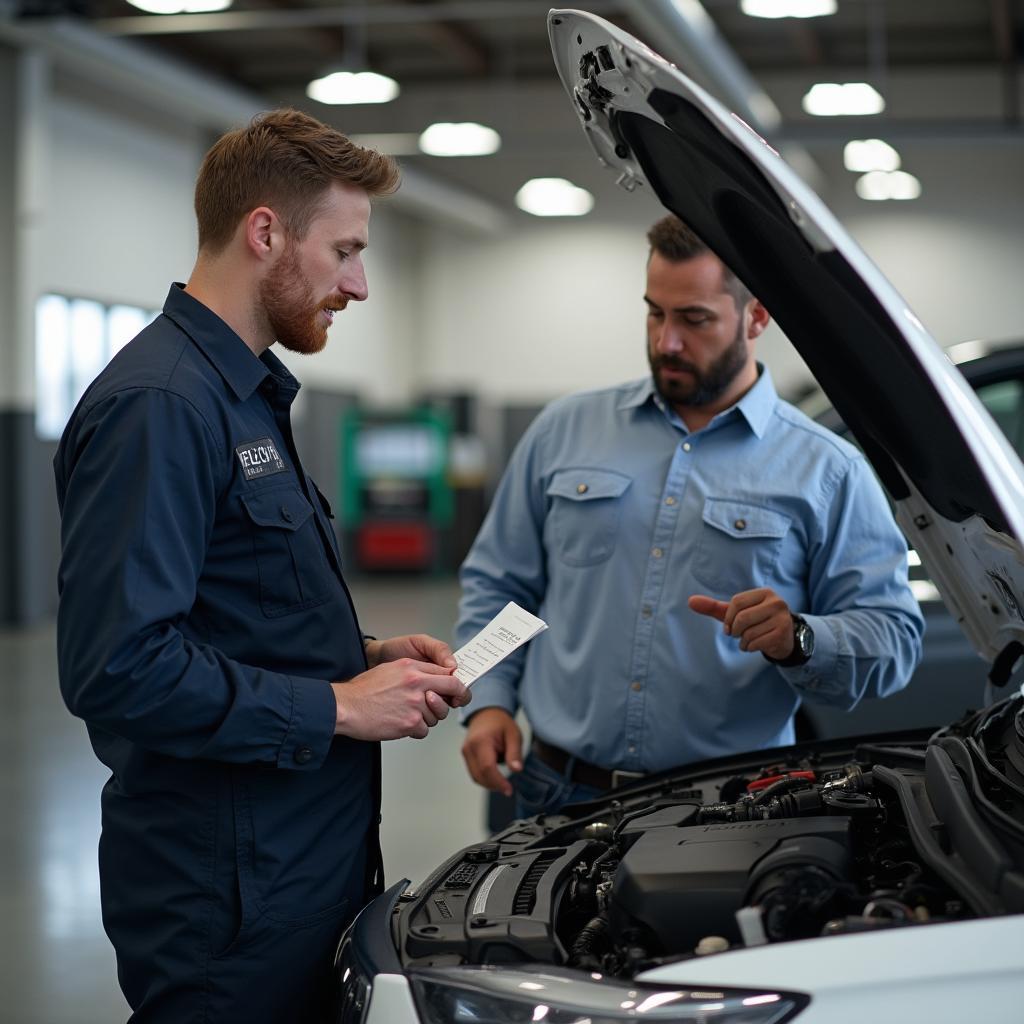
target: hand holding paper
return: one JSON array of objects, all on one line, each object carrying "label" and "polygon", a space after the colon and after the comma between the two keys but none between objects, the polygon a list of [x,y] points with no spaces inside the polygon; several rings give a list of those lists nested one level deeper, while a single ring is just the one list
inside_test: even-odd
[{"label": "hand holding paper", "polygon": [[513,602],[509,602],[477,635],[454,654],[457,664],[455,675],[468,687],[478,678],[536,635],[548,628],[546,623]]}]

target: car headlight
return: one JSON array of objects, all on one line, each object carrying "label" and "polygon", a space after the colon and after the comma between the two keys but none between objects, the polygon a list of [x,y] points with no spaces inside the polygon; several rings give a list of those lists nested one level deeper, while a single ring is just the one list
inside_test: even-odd
[{"label": "car headlight", "polygon": [[370,994],[370,982],[355,953],[352,930],[350,929],[341,940],[335,959],[335,972],[340,991],[336,1004],[336,1010],[332,1018],[332,1024],[361,1024],[364,1018]]},{"label": "car headlight", "polygon": [[780,1024],[791,1019],[810,1002],[807,995],[780,991],[724,989],[702,990],[625,982],[595,974],[552,968],[464,967],[456,968],[431,968],[410,972],[409,978],[417,1007],[424,1024],[618,1024],[625,1021],[648,1020],[669,1024],[700,1022],[704,1024]]}]

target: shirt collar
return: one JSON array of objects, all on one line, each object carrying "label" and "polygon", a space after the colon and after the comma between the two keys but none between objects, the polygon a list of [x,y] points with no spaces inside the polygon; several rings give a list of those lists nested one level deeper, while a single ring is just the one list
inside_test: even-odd
[{"label": "shirt collar", "polygon": [[[711,422],[719,421],[736,411],[745,419],[752,432],[759,438],[763,437],[778,400],[778,396],[768,368],[757,362],[758,378],[754,386],[734,405],[716,416]],[[648,402],[655,404],[668,414],[671,410],[661,399],[654,386],[653,377],[649,376],[625,386],[618,405],[619,409],[637,408]]]},{"label": "shirt collar", "polygon": [[237,397],[243,401],[247,400],[268,377],[273,377],[285,390],[298,391],[299,383],[278,358],[268,350],[258,358],[239,336],[224,321],[205,305],[185,291],[183,284],[176,282],[171,286],[162,311],[183,330],[211,362]]}]

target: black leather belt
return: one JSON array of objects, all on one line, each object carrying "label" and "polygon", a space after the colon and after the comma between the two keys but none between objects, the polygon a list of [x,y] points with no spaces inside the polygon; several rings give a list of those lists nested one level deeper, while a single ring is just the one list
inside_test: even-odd
[{"label": "black leather belt", "polygon": [[531,751],[546,765],[564,776],[571,760],[572,768],[568,775],[571,781],[593,788],[604,790],[614,789],[637,781],[645,777],[644,773],[602,768],[584,761],[553,745],[533,736],[531,743]]}]

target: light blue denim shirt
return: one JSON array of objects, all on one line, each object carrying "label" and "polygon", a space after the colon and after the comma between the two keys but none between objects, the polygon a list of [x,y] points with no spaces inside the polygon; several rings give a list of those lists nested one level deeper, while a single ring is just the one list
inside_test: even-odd
[{"label": "light blue denim shirt", "polygon": [[[769,372],[761,366],[758,382],[738,403],[692,434],[656,393],[651,379],[559,399],[541,413],[520,441],[461,574],[462,596],[455,643],[462,645],[510,600],[541,616],[550,628],[474,684],[474,700],[464,715],[495,705],[514,713],[521,704],[535,734],[585,760],[609,768],[648,772],[732,752],[793,742],[792,716],[802,698],[849,709],[863,697],[885,696],[903,688],[919,661],[924,620],[907,584],[907,547],[869,465],[857,450],[777,397]],[[727,600],[738,591],[770,586],[812,625],[816,643],[810,662],[798,668],[779,668],[756,653],[744,653],[716,620],[690,612],[686,599],[696,592]]]}]

